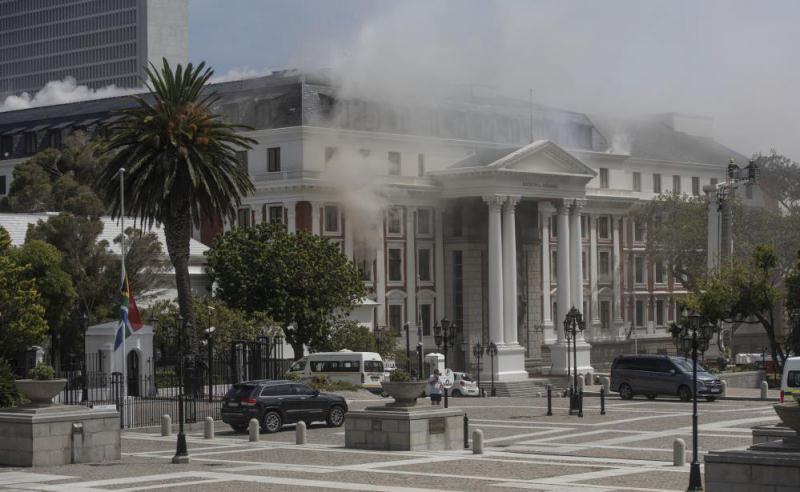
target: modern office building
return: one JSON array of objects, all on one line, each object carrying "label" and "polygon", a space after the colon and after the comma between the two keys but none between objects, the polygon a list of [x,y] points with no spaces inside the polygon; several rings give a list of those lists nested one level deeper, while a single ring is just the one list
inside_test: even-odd
[{"label": "modern office building", "polygon": [[72,77],[80,84],[95,88],[113,85],[120,87],[141,87],[145,67],[148,61],[159,62],[163,56],[174,63],[186,63],[188,59],[188,0],[0,0],[0,99],[8,95],[25,92],[32,93],[42,88],[47,82]]},{"label": "modern office building", "polygon": [[[587,371],[638,345],[639,350],[675,352],[666,327],[676,318],[676,298],[683,290],[664,265],[645,256],[645,232],[629,213],[635,205],[670,190],[698,196],[704,187],[723,180],[730,157],[744,164],[746,158],[709,137],[710,120],[673,114],[620,121],[520,101],[493,94],[453,94],[431,107],[409,101],[405,106],[342,97],[325,78],[282,72],[266,77],[214,85],[221,97],[215,110],[231,121],[254,128],[246,133],[258,143],[239,155],[257,190],[245,199],[236,221],[223,227],[249,227],[262,222],[282,222],[292,231],[303,229],[336,241],[359,268],[375,307],[372,324],[376,329],[410,330],[412,350],[420,342],[425,352],[435,351],[433,326],[445,316],[456,323],[460,333],[448,360],[454,368],[472,364],[472,345],[496,343],[495,377],[503,382],[527,378],[527,372],[563,375],[566,371],[566,344],[562,323],[571,305],[583,311],[587,329],[577,344],[580,371]],[[130,101],[125,97],[0,113],[1,175],[9,186],[14,166],[36,151],[62,141],[63,135],[76,129],[93,132]],[[218,229],[205,228],[196,236],[207,243]],[[760,200],[758,188],[742,192],[745,199]],[[484,358],[481,370],[488,379],[489,359]]]}]

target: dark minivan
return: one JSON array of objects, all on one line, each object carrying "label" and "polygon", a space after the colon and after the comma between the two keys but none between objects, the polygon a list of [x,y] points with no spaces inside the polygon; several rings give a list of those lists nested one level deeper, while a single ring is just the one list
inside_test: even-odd
[{"label": "dark minivan", "polygon": [[[610,390],[619,392],[621,399],[631,399],[636,395],[644,395],[651,399],[655,399],[658,395],[677,396],[683,401],[689,401],[692,397],[692,361],[683,357],[678,357],[663,355],[623,355],[614,359],[611,369]],[[697,365],[697,390],[698,396],[703,396],[709,401],[713,401],[721,392],[721,382],[709,373],[702,366]]]},{"label": "dark minivan", "polygon": [[321,393],[301,383],[285,380],[260,380],[237,383],[226,394],[221,411],[223,422],[228,423],[236,432],[246,432],[251,419],[255,418],[260,424],[261,429],[271,433],[278,431],[286,424],[304,421],[307,425],[315,421],[325,421],[329,426],[338,427],[343,424],[348,407],[345,399],[338,395]]}]

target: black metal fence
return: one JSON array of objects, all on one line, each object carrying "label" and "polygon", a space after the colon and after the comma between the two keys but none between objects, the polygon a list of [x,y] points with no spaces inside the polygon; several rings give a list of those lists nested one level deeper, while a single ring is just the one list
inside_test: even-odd
[{"label": "black metal fence", "polygon": [[121,360],[111,361],[106,354],[71,355],[55,362],[56,377],[67,379],[66,387],[54,400],[59,403],[70,405],[113,406],[120,412],[121,428],[159,426],[162,415],[169,414],[176,420],[178,413],[178,397],[182,389],[186,423],[202,421],[207,415],[219,420],[223,398],[233,384],[247,380],[283,378],[292,361],[284,359],[282,339],[260,337],[255,340],[240,340],[221,350],[215,348],[212,341],[203,345],[197,357],[184,357],[184,379],[180,378],[180,352],[174,340],[161,339],[152,357],[142,361],[138,353],[132,351],[128,353],[124,377],[121,371]]}]

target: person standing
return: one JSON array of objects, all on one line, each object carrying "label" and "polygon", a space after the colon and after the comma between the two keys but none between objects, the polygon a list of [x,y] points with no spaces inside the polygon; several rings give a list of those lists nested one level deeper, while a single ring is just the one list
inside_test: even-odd
[{"label": "person standing", "polygon": [[443,386],[440,380],[440,373],[438,369],[435,369],[433,375],[429,378],[428,382],[430,386],[430,394],[431,404],[438,406],[441,404]]}]

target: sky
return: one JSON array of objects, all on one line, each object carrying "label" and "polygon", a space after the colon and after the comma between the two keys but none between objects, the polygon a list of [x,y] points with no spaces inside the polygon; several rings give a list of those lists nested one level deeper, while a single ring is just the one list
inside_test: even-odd
[{"label": "sky", "polygon": [[536,102],[583,112],[627,116],[673,111],[714,117],[715,139],[745,154],[775,150],[800,160],[800,104],[797,94],[800,83],[800,1],[691,0],[517,1],[462,0],[392,1],[344,0],[190,0],[190,59],[207,61],[223,79],[287,68],[330,68],[343,79],[345,90],[376,97],[415,98],[433,97],[455,85],[477,85],[526,100],[532,88]]}]

